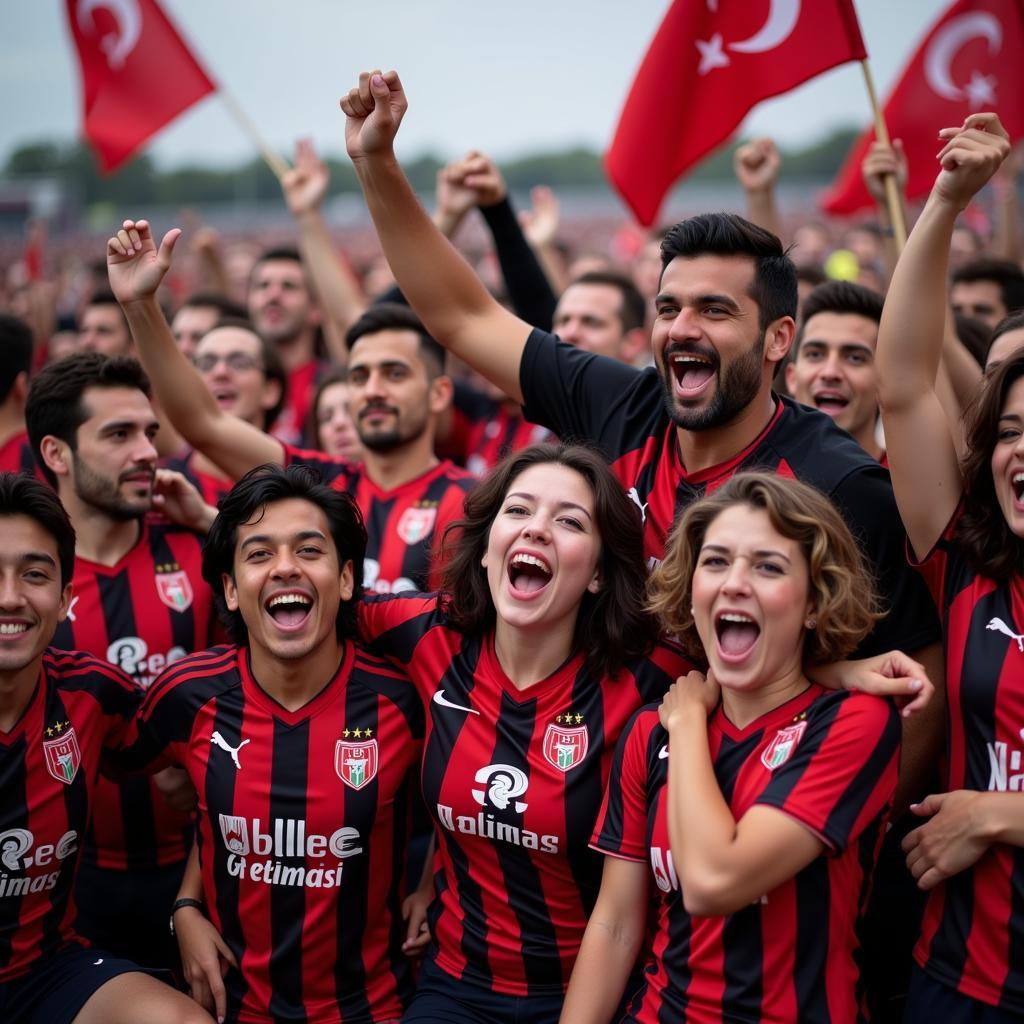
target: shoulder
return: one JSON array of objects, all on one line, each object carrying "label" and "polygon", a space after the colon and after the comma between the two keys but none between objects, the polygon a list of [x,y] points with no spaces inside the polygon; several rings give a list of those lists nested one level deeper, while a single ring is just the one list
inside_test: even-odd
[{"label": "shoulder", "polygon": [[48,648],[44,655],[44,669],[49,680],[61,690],[90,689],[99,691],[120,692],[136,695],[139,691],[135,683],[120,669],[106,661],[81,651]]},{"label": "shoulder", "polygon": [[814,699],[807,709],[807,718],[810,725],[820,724],[848,729],[855,734],[859,733],[866,737],[889,728],[894,724],[898,727],[900,719],[895,703],[890,699],[855,691],[839,691],[825,690]]},{"label": "shoulder", "polygon": [[168,702],[194,701],[198,698],[201,702],[218,693],[240,684],[241,678],[238,669],[238,648],[233,645],[222,645],[189,655],[175,662],[158,676],[147,692],[147,707]]},{"label": "shoulder", "polygon": [[449,483],[453,488],[466,493],[477,483],[477,478],[467,470],[455,464],[446,458],[440,464],[438,468],[438,476]]}]

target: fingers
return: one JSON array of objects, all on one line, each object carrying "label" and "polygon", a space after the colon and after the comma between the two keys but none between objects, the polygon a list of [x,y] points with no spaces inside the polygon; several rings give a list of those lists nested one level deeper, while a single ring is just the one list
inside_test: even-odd
[{"label": "fingers", "polygon": [[935,815],[941,808],[946,794],[931,794],[919,803],[912,803],[909,808],[915,815],[923,817],[929,817]]},{"label": "fingers", "polygon": [[181,229],[173,228],[164,235],[158,251],[157,258],[160,265],[166,269],[170,267],[174,248],[181,235]]}]

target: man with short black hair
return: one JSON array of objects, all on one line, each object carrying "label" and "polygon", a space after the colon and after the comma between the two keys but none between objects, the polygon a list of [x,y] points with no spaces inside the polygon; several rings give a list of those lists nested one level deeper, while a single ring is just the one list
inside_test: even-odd
[{"label": "man with short black hair", "polygon": [[196,292],[186,298],[178,308],[171,321],[171,329],[178,347],[188,359],[192,359],[198,341],[211,330],[223,318],[246,318],[246,310],[242,305],[216,292]]},{"label": "man with short black hair", "polygon": [[80,318],[78,341],[78,350],[98,353],[109,356],[121,356],[133,354],[132,340],[127,323],[114,295],[107,289],[101,289],[93,294],[83,308]]},{"label": "man with short black hair", "polygon": [[563,341],[585,351],[614,358],[633,366],[642,358],[647,346],[645,327],[646,302],[633,282],[623,274],[608,270],[585,273],[571,282],[559,298],[553,318],[553,331]]},{"label": "man with short black hair", "polygon": [[[201,578],[201,535],[151,516],[157,491],[157,454],[154,443],[159,424],[151,406],[149,382],[137,360],[126,357],[106,357],[92,352],[76,354],[43,369],[31,383],[26,408],[28,433],[39,464],[67,510],[77,534],[73,598],[67,619],[58,626],[53,646],[68,650],[83,650],[118,667],[144,689],[170,663],[209,645],[213,623],[212,594]],[[183,804],[173,808],[149,779],[116,782],[100,779],[92,825],[85,842],[78,881],[79,931],[100,946],[150,966],[171,966],[176,952],[163,927],[191,846],[190,794],[178,791]]]},{"label": "man with short black hair", "polygon": [[884,298],[880,294],[852,282],[830,281],[815,288],[804,302],[801,326],[797,331],[792,360],[786,367],[786,382],[790,393],[798,402],[825,413],[852,436],[872,457],[884,461],[884,454],[875,434],[878,415],[878,384],[874,355]]},{"label": "man with short black hair", "polygon": [[433,454],[438,418],[451,403],[452,382],[444,371],[444,353],[410,310],[403,305],[380,303],[370,307],[348,331],[350,411],[365,449],[364,461],[359,467],[319,452],[302,450],[278,440],[226,413],[197,381],[195,371],[177,351],[154,294],[169,266],[179,229],[167,233],[158,251],[146,222],[133,222],[107,242],[111,283],[124,308],[143,359],[151,373],[162,405],[174,425],[190,444],[235,480],[257,465],[302,463],[316,466],[333,487],[353,492],[370,533],[363,578],[367,588],[380,593],[432,588],[432,563],[447,525],[461,517],[463,496],[473,483],[472,475]]},{"label": "man with short black hair", "polygon": [[5,627],[0,653],[0,831],[3,861],[0,873],[0,1018],[8,1024],[194,1024],[211,1019],[181,994],[141,972],[133,961],[112,958],[108,949],[87,949],[75,932],[72,887],[91,813],[97,808],[101,759],[123,742],[142,695],[118,669],[85,653],[50,648],[55,630],[72,609],[75,532],[52,489],[24,474],[0,472],[0,621]]},{"label": "man with short black hair", "polygon": [[1018,265],[1011,261],[986,257],[981,257],[964,264],[954,271],[951,281],[950,300],[955,313],[981,320],[993,329],[1009,314],[1024,308],[1024,273]]}]

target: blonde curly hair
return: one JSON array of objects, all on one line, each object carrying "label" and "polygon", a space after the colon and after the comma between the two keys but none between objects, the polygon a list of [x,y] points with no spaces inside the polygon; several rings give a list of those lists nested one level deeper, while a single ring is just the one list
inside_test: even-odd
[{"label": "blonde curly hair", "polygon": [[807,484],[763,472],[741,472],[710,496],[696,501],[686,509],[668,537],[665,559],[651,575],[648,585],[648,608],[657,616],[663,629],[677,638],[689,655],[706,664],[706,658],[691,611],[693,574],[708,527],[723,511],[738,504],[765,511],[775,531],[798,544],[808,564],[809,599],[815,610],[816,625],[805,634],[804,659],[812,663],[825,663],[848,657],[883,615],[874,581],[852,533],[831,502],[823,494]]}]

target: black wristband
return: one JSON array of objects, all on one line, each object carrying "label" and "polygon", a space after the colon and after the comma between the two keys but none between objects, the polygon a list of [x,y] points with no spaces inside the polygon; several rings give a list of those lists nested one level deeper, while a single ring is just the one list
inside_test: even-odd
[{"label": "black wristband", "polygon": [[200,900],[192,898],[182,898],[175,901],[171,909],[169,925],[170,935],[175,936],[174,917],[175,913],[179,910],[188,907],[195,908],[205,915],[205,904]]}]

